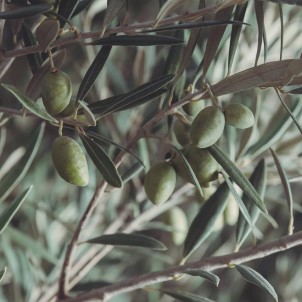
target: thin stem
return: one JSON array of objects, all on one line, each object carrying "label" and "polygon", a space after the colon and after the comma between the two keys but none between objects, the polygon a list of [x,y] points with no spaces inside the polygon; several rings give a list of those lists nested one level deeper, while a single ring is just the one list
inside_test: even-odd
[{"label": "thin stem", "polygon": [[123,281],[119,282],[115,284],[98,289],[92,290],[76,297],[63,300],[62,302],[75,302],[88,301],[92,299],[97,299],[104,302],[117,295],[146,287],[158,283],[173,280],[176,275],[182,274],[191,269],[197,269],[211,271],[218,269],[231,267],[229,265],[239,264],[264,257],[302,245],[302,231],[289,236],[285,236],[271,242],[237,252],[228,254],[221,256],[212,257],[203,259],[183,265],[176,266],[162,271],[149,273]]}]

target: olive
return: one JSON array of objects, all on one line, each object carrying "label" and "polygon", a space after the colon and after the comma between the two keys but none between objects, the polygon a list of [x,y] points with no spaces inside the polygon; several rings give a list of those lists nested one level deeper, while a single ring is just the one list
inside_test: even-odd
[{"label": "olive", "polygon": [[[207,150],[199,148],[194,145],[185,146],[182,152],[184,156],[190,165],[197,179],[201,186],[207,186],[209,182],[217,179],[218,175],[218,170],[219,166],[217,162]],[[177,155],[172,159],[172,163],[175,169],[179,176],[180,176],[189,182],[193,183],[192,177],[187,169],[185,164],[179,154],[175,154]]]},{"label": "olive", "polygon": [[224,107],[224,111],[226,123],[237,128],[241,129],[245,129],[250,127],[253,126],[254,122],[254,116],[252,111],[246,106],[241,104],[234,103],[230,104],[229,104]]},{"label": "olive", "polygon": [[168,213],[168,220],[169,224],[172,228],[172,239],[175,245],[182,245],[186,237],[188,229],[188,223],[187,218],[184,212],[181,208],[177,207],[173,207]]},{"label": "olive", "polygon": [[193,121],[191,126],[190,133],[191,142],[200,148],[206,148],[216,143],[221,136],[223,132],[225,124],[225,118],[223,112],[218,108],[214,106],[209,106],[201,110],[198,114]]},{"label": "olive", "polygon": [[186,113],[191,116],[196,116],[204,107],[204,105],[202,101],[192,100],[192,101],[184,105],[182,108],[184,111]]},{"label": "olive", "polygon": [[53,144],[52,149],[52,159],[55,167],[60,176],[66,181],[72,184],[79,186],[86,186],[89,181],[89,174],[87,162],[84,154],[79,144],[73,139],[66,136],[61,136],[56,138]]},{"label": "olive", "polygon": [[172,194],[175,188],[176,184],[176,173],[172,165],[165,161],[161,161],[152,166],[146,174],[144,182],[144,187],[146,194],[150,200],[155,204],[159,204],[165,202]]},{"label": "olive", "polygon": [[189,144],[191,143],[190,138],[190,126],[179,119],[178,118],[174,124],[174,132],[176,139],[180,145],[184,146]]},{"label": "olive", "polygon": [[69,103],[65,109],[61,112],[60,112],[59,116],[63,117],[67,117],[73,115],[75,113],[76,107],[76,100],[75,98],[71,98],[70,102]]},{"label": "olive", "polygon": [[46,109],[51,115],[55,115],[63,111],[68,105],[70,101],[72,93],[72,85],[70,79],[67,74],[58,70],[54,70],[56,71],[51,71],[47,73],[43,79],[42,83],[41,94],[44,105]]}]

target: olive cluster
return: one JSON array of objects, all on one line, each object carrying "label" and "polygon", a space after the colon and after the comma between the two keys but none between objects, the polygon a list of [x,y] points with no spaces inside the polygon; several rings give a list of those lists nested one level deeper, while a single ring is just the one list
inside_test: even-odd
[{"label": "olive cluster", "polygon": [[[82,150],[80,145],[72,138],[65,136],[60,136],[55,139],[52,148],[52,159],[55,167],[59,175],[67,182],[79,186],[86,186],[89,181],[89,175],[87,162],[83,151]],[[54,69],[47,73],[44,77],[42,82],[41,93],[42,100],[45,108],[50,115],[62,117],[70,115],[75,111],[75,102],[71,100],[72,92],[72,84],[68,75],[60,70]]]},{"label": "olive cluster", "polygon": [[[218,176],[219,165],[209,152],[207,148],[216,143],[223,133],[226,124],[242,129],[251,127],[254,123],[254,116],[251,110],[247,107],[241,104],[232,103],[227,105],[222,109],[215,106],[209,106],[202,108],[201,102],[193,101],[182,108],[189,115],[194,116],[191,125],[178,118],[174,125],[174,133],[177,140],[183,147],[181,151],[192,169],[201,187],[207,187],[211,181],[217,180]],[[176,174],[188,182],[194,183],[192,177],[181,156],[176,152],[170,162],[160,162],[151,167],[146,175],[144,185],[147,196],[153,203],[158,204],[167,200],[173,193],[176,183]]]}]

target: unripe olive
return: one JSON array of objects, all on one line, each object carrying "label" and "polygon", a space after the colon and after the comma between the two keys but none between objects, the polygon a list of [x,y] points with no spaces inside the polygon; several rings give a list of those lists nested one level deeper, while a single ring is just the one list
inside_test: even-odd
[{"label": "unripe olive", "polygon": [[149,169],[145,176],[144,186],[146,194],[150,200],[155,204],[159,204],[165,202],[172,194],[175,188],[176,184],[176,174],[174,169],[172,165],[167,162],[163,161],[157,163]]},{"label": "unripe olive", "polygon": [[169,224],[172,228],[172,238],[175,245],[182,245],[186,237],[188,229],[188,223],[187,218],[184,212],[181,208],[177,207],[173,207],[168,213],[168,216]]},{"label": "unripe olive", "polygon": [[195,118],[192,123],[190,131],[190,137],[193,144],[200,148],[206,148],[216,143],[221,136],[223,132],[225,124],[225,118],[223,112],[218,108],[214,106],[208,106],[199,112],[199,113]]},{"label": "unripe olive", "polygon": [[60,112],[59,116],[63,117],[67,117],[73,115],[75,113],[76,107],[76,100],[75,98],[71,98],[70,102],[69,103],[65,109],[61,112]]},{"label": "unripe olive", "polygon": [[[215,180],[218,176],[218,170],[219,166],[217,162],[207,150],[205,149],[198,148],[194,145],[185,146],[182,152],[184,156],[190,165],[195,174],[198,181],[202,186],[207,186],[208,182]],[[189,172],[186,167],[184,162],[180,156],[177,153],[176,156],[172,159],[172,163],[175,168],[176,172],[183,178],[189,182],[194,183]]]},{"label": "unripe olive", "polygon": [[52,148],[52,159],[55,167],[60,176],[66,181],[72,184],[79,186],[86,186],[89,181],[89,173],[86,159],[84,154],[79,144],[73,139],[66,136],[62,136],[55,139]]},{"label": "unripe olive", "polygon": [[192,101],[184,105],[182,108],[184,111],[186,113],[191,116],[196,116],[204,107],[204,103],[201,101],[192,100]]},{"label": "unripe olive", "polygon": [[72,93],[72,85],[70,79],[67,74],[61,71],[56,70],[47,73],[44,78],[42,82],[41,96],[42,96],[43,103],[46,109],[51,115],[55,115],[63,111],[68,105],[70,101]]},{"label": "unripe olive", "polygon": [[184,146],[189,144],[191,143],[190,138],[190,126],[179,119],[178,118],[174,124],[174,132],[176,139],[180,145]]},{"label": "unripe olive", "polygon": [[241,104],[233,103],[234,104],[229,104],[224,107],[224,111],[226,123],[237,128],[241,129],[245,129],[250,127],[253,126],[254,122],[254,116],[252,111],[246,106]]}]

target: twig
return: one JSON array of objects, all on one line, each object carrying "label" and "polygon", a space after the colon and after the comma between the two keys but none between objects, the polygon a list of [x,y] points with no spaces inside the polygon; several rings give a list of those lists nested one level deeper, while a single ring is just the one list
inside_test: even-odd
[{"label": "twig", "polygon": [[293,235],[281,237],[281,238],[269,243],[262,244],[256,247],[249,248],[235,253],[226,254],[226,255],[207,258],[196,261],[157,272],[148,273],[138,277],[133,278],[108,286],[87,292],[76,297],[63,300],[61,302],[75,302],[88,301],[92,299],[97,299],[104,302],[117,295],[146,287],[158,283],[173,280],[176,275],[182,274],[191,269],[200,269],[208,271],[212,271],[217,269],[226,268],[234,264],[239,264],[253,260],[262,258],[297,246],[302,245],[302,230]]}]

